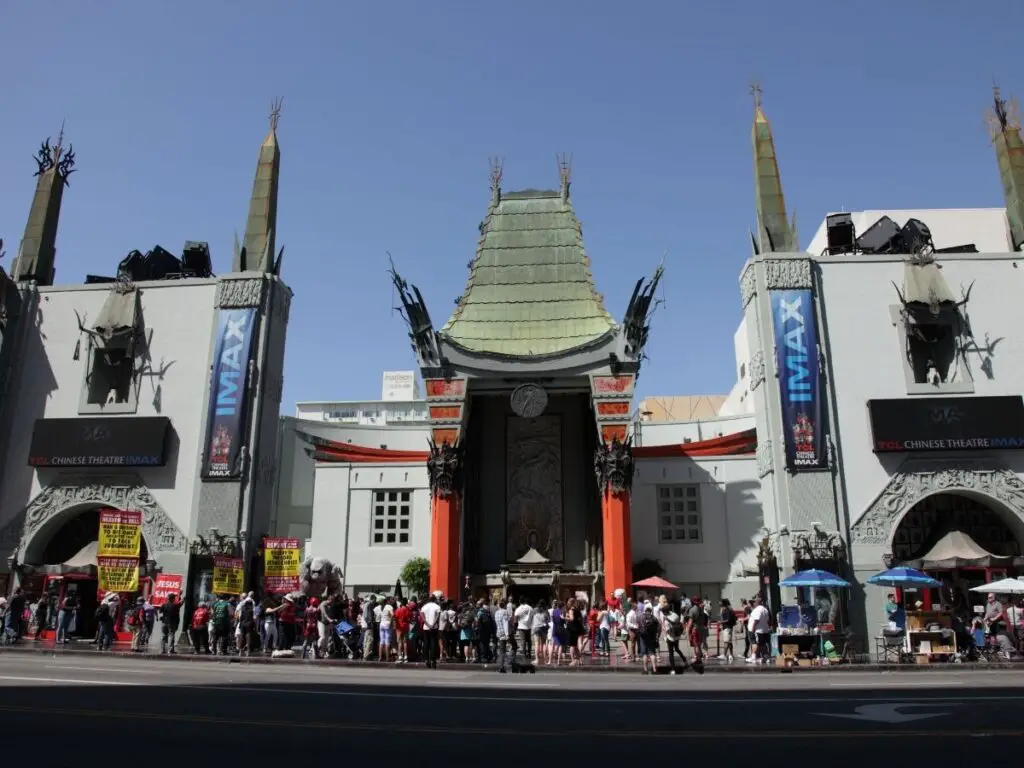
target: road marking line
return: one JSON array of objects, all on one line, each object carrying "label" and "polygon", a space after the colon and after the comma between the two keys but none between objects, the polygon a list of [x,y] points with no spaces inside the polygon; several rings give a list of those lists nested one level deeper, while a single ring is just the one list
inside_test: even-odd
[{"label": "road marking line", "polygon": [[[536,737],[589,736],[607,736],[607,730],[581,730],[565,729],[549,731],[521,730],[486,727],[435,726],[368,723],[362,724],[327,722],[264,720],[209,716],[109,710],[59,709],[51,707],[32,707],[0,705],[0,711],[16,714],[40,714],[85,717],[169,721],[268,728],[293,728],[346,731],[402,732],[440,735],[461,734],[507,736],[528,735]],[[617,732],[624,736],[682,739],[773,739],[780,740],[818,738],[835,738],[860,739],[867,737],[903,738],[916,736],[939,737],[966,737],[976,732],[965,730],[924,730],[897,729],[875,730],[853,729],[842,731],[716,731],[698,730],[644,731],[638,730]],[[989,735],[1016,737],[1024,736],[1024,729],[986,731]]]},{"label": "road marking line", "polygon": [[[562,685],[555,683],[531,683],[491,682],[486,684],[486,688],[508,688],[512,689],[519,688],[560,688]],[[469,688],[474,688],[479,687],[479,684],[472,681],[429,680],[425,683],[428,685],[449,686]]]},{"label": "road marking line", "polygon": [[47,669],[61,669],[81,671],[91,671],[108,673],[111,672],[119,672],[131,674],[146,675],[159,675],[164,674],[160,671],[154,670],[145,670],[126,667],[105,667],[77,666],[58,664],[50,664],[43,667]]},{"label": "road marking line", "polygon": [[916,689],[930,687],[942,688],[965,685],[963,681],[946,682],[926,681],[920,681],[916,682],[908,681],[903,681],[899,682],[882,682],[869,685],[862,683],[831,683],[829,687],[861,688],[859,687],[882,688],[911,688]]},{"label": "road marking line", "polygon": [[136,686],[143,685],[140,683],[123,681],[93,680],[62,678],[36,677],[20,676],[5,676],[0,676],[0,681],[19,681],[23,682],[28,681],[49,683],[64,684],[99,685],[112,686]]}]

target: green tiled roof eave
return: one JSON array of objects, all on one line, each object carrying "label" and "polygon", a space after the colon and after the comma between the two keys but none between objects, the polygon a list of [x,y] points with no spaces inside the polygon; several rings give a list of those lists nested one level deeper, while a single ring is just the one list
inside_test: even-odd
[{"label": "green tiled roof eave", "polygon": [[592,343],[616,327],[595,287],[583,245],[580,226],[570,203],[557,192],[533,193],[526,197],[506,197],[490,207],[484,223],[465,292],[452,316],[440,331],[452,342],[472,352],[514,357],[556,355]]}]

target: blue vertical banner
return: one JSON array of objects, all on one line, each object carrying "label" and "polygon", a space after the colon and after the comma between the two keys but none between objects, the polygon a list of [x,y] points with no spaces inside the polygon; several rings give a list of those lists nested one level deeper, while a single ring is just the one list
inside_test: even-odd
[{"label": "blue vertical banner", "polygon": [[241,456],[246,434],[247,383],[249,363],[252,356],[256,308],[219,310],[216,341],[213,361],[202,477],[210,479],[229,479],[241,477]]},{"label": "blue vertical banner", "polygon": [[776,363],[779,383],[787,466],[792,471],[827,468],[826,427],[818,359],[818,340],[812,290],[770,290],[776,353]]}]

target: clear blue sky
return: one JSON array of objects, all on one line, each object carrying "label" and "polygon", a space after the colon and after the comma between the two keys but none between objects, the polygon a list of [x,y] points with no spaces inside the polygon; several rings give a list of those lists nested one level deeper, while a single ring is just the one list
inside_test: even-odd
[{"label": "clear blue sky", "polygon": [[735,2],[570,0],[314,2],[59,2],[7,0],[0,10],[0,232],[12,260],[33,194],[34,149],[66,119],[80,167],[66,195],[58,243],[57,282],[80,282],[88,272],[110,274],[127,251],[160,244],[177,254],[187,238],[210,242],[217,271],[229,271],[233,233],[244,229],[248,198],[271,98],[284,96],[278,245],[286,245],[283,277],[294,290],[283,410],[290,413],[296,400],[377,398],[382,370],[414,366],[403,325],[393,313],[385,250],[424,294],[436,325],[443,323],[463,289],[488,199],[488,157],[504,156],[506,189],[556,184],[555,152],[574,153],[573,193],[597,282],[613,315],[620,319],[635,279],[649,274],[668,251],[663,307],[657,312],[640,389],[643,394],[726,393],[734,380],[732,334],[739,320],[738,273],[750,250],[748,231],[754,220],[748,82],[757,77],[774,127],[789,208],[797,211],[804,245],[828,210],[891,207],[981,207],[1003,205],[996,165],[982,122],[994,76],[1009,95],[1024,90],[1021,49],[1024,3],[966,3],[955,0]]}]

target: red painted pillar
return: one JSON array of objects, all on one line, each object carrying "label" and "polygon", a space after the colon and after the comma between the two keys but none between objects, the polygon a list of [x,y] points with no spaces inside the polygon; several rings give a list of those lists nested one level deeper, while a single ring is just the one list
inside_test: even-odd
[{"label": "red painted pillar", "polygon": [[461,596],[460,581],[461,572],[460,543],[461,522],[458,496],[454,494],[442,495],[435,492],[432,499],[432,512],[430,586],[431,592],[440,590],[447,597],[457,599]]},{"label": "red painted pillar", "polygon": [[604,554],[604,589],[606,597],[611,595],[615,590],[620,588],[628,590],[632,581],[631,538],[631,509],[630,494],[628,490],[616,490],[607,482],[602,497],[603,542]]}]

